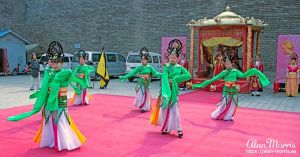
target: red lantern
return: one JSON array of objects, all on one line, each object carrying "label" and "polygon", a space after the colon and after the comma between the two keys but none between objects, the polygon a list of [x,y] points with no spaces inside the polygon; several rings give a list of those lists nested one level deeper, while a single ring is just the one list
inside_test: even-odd
[{"label": "red lantern", "polygon": [[275,81],[273,86],[274,94],[278,92],[279,92],[279,82],[277,81]]}]

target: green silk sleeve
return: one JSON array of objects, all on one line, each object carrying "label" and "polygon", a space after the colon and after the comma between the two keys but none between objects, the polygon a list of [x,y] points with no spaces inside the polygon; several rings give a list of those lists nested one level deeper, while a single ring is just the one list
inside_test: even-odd
[{"label": "green silk sleeve", "polygon": [[170,100],[171,98],[171,90],[169,81],[168,76],[168,70],[167,65],[164,65],[164,67],[162,75],[161,91],[161,95],[163,98],[162,108],[166,108],[166,106]]},{"label": "green silk sleeve", "polygon": [[92,66],[85,66],[86,70],[85,68],[85,77],[84,77],[86,85],[89,86],[90,79],[89,81],[90,78],[89,75],[93,72],[95,72],[95,68]]},{"label": "green silk sleeve", "polygon": [[265,87],[269,85],[270,83],[269,79],[265,76],[262,72],[255,68],[252,68],[248,70],[244,73],[242,73],[242,72],[238,70],[237,73],[237,77],[240,78],[248,78],[246,77],[257,75],[260,81],[262,86]]},{"label": "green silk sleeve", "polygon": [[[76,93],[76,94],[80,95],[81,93],[81,89],[84,89],[89,87],[89,85],[82,80],[76,76],[72,75],[72,71],[69,69],[63,69],[62,71],[57,74],[56,73],[55,80],[61,81],[59,82],[66,81],[67,81],[75,91]],[[72,84],[73,82],[78,84],[81,86],[79,87],[75,86],[77,85]]]},{"label": "green silk sleeve", "polygon": [[51,82],[49,86],[50,88],[49,96],[47,101],[46,110],[53,111],[58,109],[58,95],[60,88],[60,81],[56,78],[55,77],[54,81]]},{"label": "green silk sleeve", "polygon": [[50,83],[49,88],[50,86],[50,91],[47,103],[46,109],[50,111],[53,111],[58,109],[58,95],[61,85],[62,82],[67,82],[67,84],[69,84],[73,87],[75,91],[78,95],[81,94],[81,89],[75,85],[74,85],[70,83],[74,82],[78,83],[81,87],[82,88],[87,88],[87,85],[81,80],[79,78],[72,75],[72,71],[69,69],[64,69],[62,70],[56,74],[54,80]]},{"label": "green silk sleeve", "polygon": [[33,99],[38,97],[40,93],[40,90],[37,90],[37,91],[30,95],[29,98],[29,99]]},{"label": "green silk sleeve", "polygon": [[226,69],[225,71],[224,69],[222,72],[211,79],[210,80],[206,80],[203,82],[199,84],[196,84],[192,85],[192,89],[201,88],[203,88],[209,84],[210,84],[224,77],[227,73]]},{"label": "green silk sleeve", "polygon": [[124,80],[129,78],[130,77],[134,76],[135,75],[139,72],[140,68],[140,66],[137,67],[129,73],[128,74],[124,76],[120,76],[120,78],[119,76],[120,80]]},{"label": "green silk sleeve", "polygon": [[58,109],[58,95],[61,85],[62,82],[67,81],[69,77],[75,77],[72,72],[71,70],[67,70],[63,69],[57,73],[56,74],[53,81],[50,83],[49,88],[50,88],[48,100],[47,101],[46,110],[53,111]]},{"label": "green silk sleeve", "polygon": [[[185,82],[183,81],[188,81],[191,77],[190,73],[184,68],[185,67],[180,66],[181,70],[181,74],[177,76],[175,76],[172,80],[171,97],[172,103],[170,107],[172,107],[178,100],[178,83]],[[165,105],[163,107],[165,108],[167,104],[163,104]]]},{"label": "green silk sleeve", "polygon": [[186,81],[190,79],[191,77],[190,73],[184,68],[185,67],[180,66],[180,75],[176,76],[172,79],[172,85],[170,89],[170,86],[168,72],[168,68],[165,64],[162,76],[162,90],[161,88],[163,99],[164,97],[163,101],[164,99],[162,106],[163,109],[166,108],[166,107],[170,100],[171,100],[172,104],[169,106],[172,107],[178,100],[178,83]]},{"label": "green silk sleeve", "polygon": [[173,78],[173,83],[175,80],[176,83],[180,83],[186,81],[188,81],[191,77],[190,73],[185,68],[181,66],[181,72],[182,74]]},{"label": "green silk sleeve", "polygon": [[85,73],[86,75],[90,75],[90,73],[95,72],[95,68],[92,66],[87,65],[85,66],[84,67]]},{"label": "green silk sleeve", "polygon": [[48,69],[45,69],[43,81],[42,80],[42,85],[40,91],[35,93],[35,95],[31,97],[33,98],[37,97],[36,101],[35,102],[32,110],[28,112],[25,112],[21,114],[13,116],[8,117],[8,120],[11,121],[18,121],[31,116],[35,114],[40,111],[46,102],[48,97],[48,95],[49,79],[50,79],[49,74],[50,73],[52,69],[46,68]]},{"label": "green silk sleeve", "polygon": [[[76,94],[79,95],[81,94],[81,89],[85,89],[89,87],[89,85],[90,84],[86,83],[77,77],[73,76],[70,76],[68,79],[68,81],[71,86],[75,91]],[[71,83],[74,82],[80,85],[80,87],[78,87],[75,85]]]}]

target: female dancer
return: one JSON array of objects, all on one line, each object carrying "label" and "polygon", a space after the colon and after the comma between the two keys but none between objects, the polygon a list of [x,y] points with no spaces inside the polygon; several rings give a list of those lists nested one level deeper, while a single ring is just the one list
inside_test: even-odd
[{"label": "female dancer", "polygon": [[149,87],[151,81],[151,77],[153,76],[160,77],[161,75],[161,73],[160,73],[154,69],[151,65],[148,64],[148,58],[149,56],[148,51],[145,47],[140,50],[141,62],[143,64],[137,67],[132,71],[128,74],[124,76],[122,76],[118,77],[122,80],[124,80],[136,75],[139,77],[136,88],[136,97],[134,101],[134,105],[137,107],[139,107],[142,113],[147,112],[145,111],[150,110],[151,104],[151,95]]},{"label": "female dancer", "polygon": [[[79,59],[79,64],[76,68],[73,73],[73,76],[77,77],[83,81],[86,85],[87,86],[89,86],[89,78],[90,73],[94,72],[95,70],[96,69],[92,66],[87,65],[85,64],[87,56],[84,50],[80,50],[78,51]],[[81,90],[84,90],[80,92],[83,94],[79,95],[78,96],[75,92],[72,100],[71,103],[77,105],[89,105],[90,99],[91,101],[91,96],[89,93],[87,88]],[[78,85],[79,87],[79,84]]]},{"label": "female dancer", "polygon": [[234,119],[233,118],[235,113],[238,105],[238,98],[239,86],[237,83],[237,79],[240,78],[245,78],[250,76],[257,75],[263,87],[267,86],[270,82],[266,76],[261,72],[257,69],[253,68],[249,70],[244,73],[232,67],[233,62],[231,56],[225,56],[224,59],[226,69],[221,72],[221,73],[209,80],[207,80],[200,84],[189,84],[189,86],[192,86],[192,89],[199,88],[203,88],[207,85],[212,83],[222,78],[224,79],[225,83],[223,89],[221,102],[217,109],[210,115],[213,119],[229,121]]},{"label": "female dancer", "polygon": [[[63,59],[63,50],[61,46],[58,42],[54,41],[49,46],[47,54],[50,59],[52,64],[52,68],[48,68],[45,72],[42,86],[41,91],[34,93],[30,98],[38,97],[31,112],[27,112],[19,115],[9,117],[8,120],[11,121],[17,121],[23,119],[32,115],[42,110],[42,122],[41,126],[34,139],[34,141],[39,143],[41,147],[49,147],[54,148],[60,151],[64,149],[70,150],[75,149],[81,146],[86,140],[86,139],[77,128],[75,124],[70,116],[68,112],[67,103],[67,88],[70,82],[75,82],[80,84],[83,89],[88,87],[80,80],[72,75],[72,71],[69,69],[62,69]],[[77,93],[80,94],[80,90],[75,86],[71,84]]]},{"label": "female dancer", "polygon": [[[181,138],[183,137],[182,126],[181,128],[178,100],[178,83],[185,82],[183,81],[188,81],[191,77],[190,73],[183,67],[177,63],[177,59],[181,50],[175,48],[168,52],[170,53],[169,58],[169,63],[166,63],[164,66],[162,77],[161,95],[159,98],[158,104],[151,114],[151,123],[156,126],[157,124],[161,126],[161,132],[163,135],[168,134],[173,130],[176,130],[178,133],[178,137]],[[152,121],[156,116],[157,120]]]}]

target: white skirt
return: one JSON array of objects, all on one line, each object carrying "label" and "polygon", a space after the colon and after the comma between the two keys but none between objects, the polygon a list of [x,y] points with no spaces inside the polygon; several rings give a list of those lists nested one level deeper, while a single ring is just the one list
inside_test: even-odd
[{"label": "white skirt", "polygon": [[84,89],[81,95],[77,95],[76,93],[74,100],[74,105],[89,105],[89,95],[87,89]]},{"label": "white skirt", "polygon": [[[140,88],[139,88],[136,94],[136,95],[133,105],[140,108],[140,110],[150,110],[151,102],[151,94],[149,88],[146,88],[142,87]],[[141,88],[145,88],[144,89],[143,92]]]},{"label": "white skirt", "polygon": [[[158,125],[162,127],[161,131],[165,131],[170,132],[171,130],[182,131],[181,125],[180,122],[180,115],[179,111],[178,102],[177,102],[171,107],[173,108],[169,108],[170,102],[168,105],[165,109],[162,109],[162,107],[160,107],[159,116]],[[164,100],[160,101],[163,102],[163,101]]]},{"label": "white skirt", "polygon": [[[49,119],[46,124],[46,120],[44,117],[42,134],[41,136],[40,147],[51,147],[51,148],[55,147],[60,151],[65,149],[70,150],[75,149],[81,146],[81,143],[74,131],[72,129],[65,114],[63,112],[56,125],[54,121],[53,115],[50,115],[50,111],[45,111],[46,118],[49,115]],[[68,114],[66,110],[66,114]]]},{"label": "white skirt", "polygon": [[228,121],[229,120],[233,120],[234,115],[237,108],[238,99],[238,95],[231,95],[223,94],[222,99],[219,106],[218,107],[213,113],[212,111],[211,117],[214,119],[220,120],[224,120]]}]

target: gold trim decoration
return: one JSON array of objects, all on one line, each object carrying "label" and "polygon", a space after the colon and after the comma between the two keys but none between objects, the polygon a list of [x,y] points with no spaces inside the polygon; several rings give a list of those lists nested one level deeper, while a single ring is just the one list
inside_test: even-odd
[{"label": "gold trim decoration", "polygon": [[269,25],[264,22],[265,21],[258,19],[253,18],[255,17],[243,17],[239,15],[232,11],[233,10],[229,7],[231,6],[227,6],[224,12],[221,13],[213,18],[209,19],[206,17],[202,18],[204,19],[195,20],[193,19],[188,22],[187,26],[190,27],[212,26],[219,25],[247,25],[261,27],[265,27]]},{"label": "gold trim decoration", "polygon": [[256,56],[260,56],[260,32],[257,32],[257,36],[256,45]]},{"label": "gold trim decoration", "polygon": [[194,34],[195,28],[193,27],[191,27],[190,42],[190,63],[189,67],[190,66],[189,68],[191,76],[193,77],[194,65]]}]

